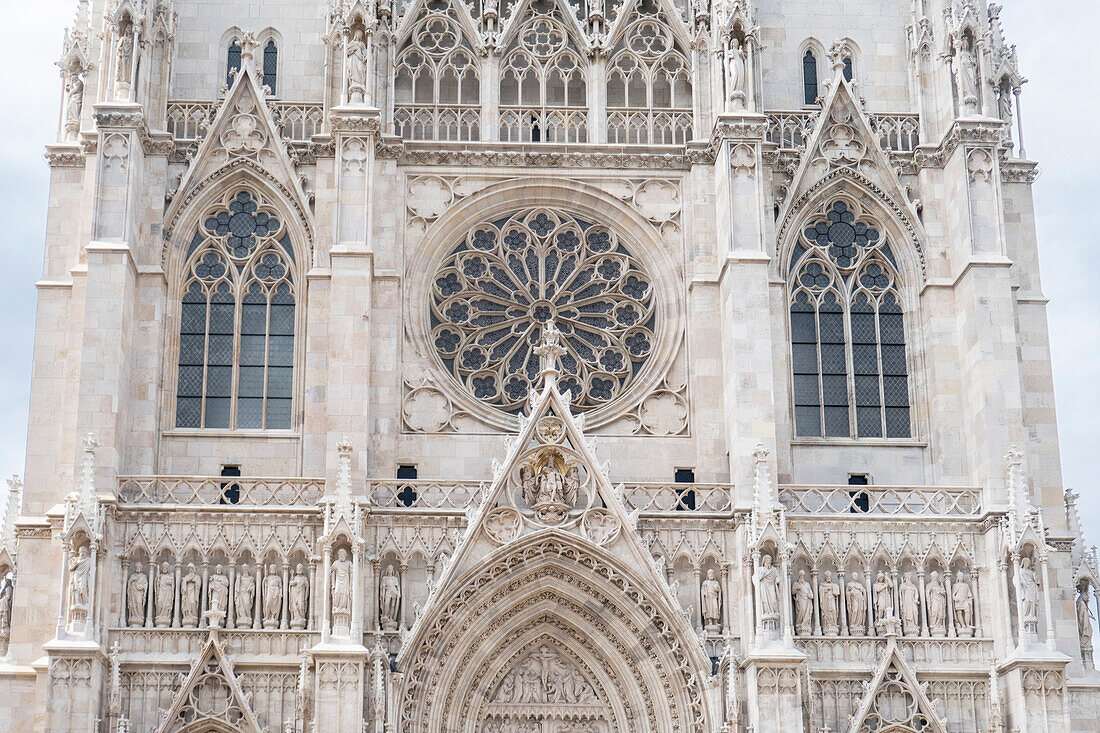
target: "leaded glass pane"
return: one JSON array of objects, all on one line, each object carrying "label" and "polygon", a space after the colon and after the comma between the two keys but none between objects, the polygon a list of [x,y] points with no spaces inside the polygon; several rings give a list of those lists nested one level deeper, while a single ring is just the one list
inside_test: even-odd
[{"label": "leaded glass pane", "polygon": [[911,438],[910,412],[908,407],[887,407],[885,411],[886,413],[887,437],[892,438]]},{"label": "leaded glass pane", "polygon": [[291,399],[273,398],[269,398],[266,402],[267,416],[266,429],[287,429],[291,427],[291,407],[292,403]]},{"label": "leaded glass pane", "polygon": [[795,406],[796,434],[801,437],[818,437],[822,436],[820,407],[816,405],[811,406]]},{"label": "leaded glass pane", "polygon": [[269,40],[265,47],[263,57],[263,85],[268,87],[272,95],[277,94],[276,76],[277,72],[277,46],[273,40]]},{"label": "leaded glass pane", "polygon": [[181,396],[177,398],[176,419],[176,427],[183,428],[197,428],[201,427],[201,417],[202,401],[201,397],[185,397]]},{"label": "leaded glass pane", "polygon": [[817,351],[816,345],[812,343],[807,344],[795,343],[792,347],[792,360],[795,374],[816,374],[818,370]]},{"label": "leaded glass pane", "polygon": [[206,401],[206,410],[205,423],[204,427],[214,429],[226,429],[230,427],[230,397],[208,397]]},{"label": "leaded glass pane", "polygon": [[796,374],[794,377],[794,395],[796,405],[801,405],[816,406],[820,404],[819,383],[817,374]]},{"label": "leaded glass pane", "polygon": [[271,366],[281,366],[290,367],[293,362],[293,336],[270,336],[268,350],[268,364]]},{"label": "leaded glass pane", "polygon": [[231,86],[234,80],[235,73],[240,71],[241,66],[241,56],[242,50],[238,42],[234,40],[229,47],[227,55],[227,64],[226,83]]},{"label": "leaded glass pane", "polygon": [[242,395],[237,401],[238,406],[237,427],[241,429],[258,429],[263,427],[262,422],[263,401],[262,397],[246,397]]},{"label": "leaded glass pane", "polygon": [[850,437],[848,405],[833,407],[824,407],[824,413],[825,433],[826,437]]},{"label": "leaded glass pane", "polygon": [[811,105],[815,104],[819,95],[818,88],[818,80],[817,61],[812,51],[807,50],[803,58],[804,104]]},{"label": "leaded glass pane", "polygon": [[263,397],[264,379],[264,369],[262,364],[259,366],[242,366],[239,370],[239,380],[238,384],[240,397]]},{"label": "leaded glass pane", "polygon": [[[857,417],[857,428],[859,437],[882,437],[882,417],[880,409],[877,405],[872,407],[857,407],[856,413]],[[877,383],[874,388],[877,394]]]},{"label": "leaded glass pane", "polygon": [[880,399],[879,380],[877,374],[870,376],[855,376],[854,382],[855,386],[855,396],[857,406],[866,407],[875,407],[877,413],[877,408],[880,404]]}]

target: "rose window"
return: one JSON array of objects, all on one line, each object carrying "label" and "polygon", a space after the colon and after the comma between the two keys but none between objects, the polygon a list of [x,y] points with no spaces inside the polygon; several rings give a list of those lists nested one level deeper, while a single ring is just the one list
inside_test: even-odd
[{"label": "rose window", "polygon": [[656,321],[652,280],[610,229],[569,216],[537,209],[475,226],[439,267],[431,285],[431,340],[446,369],[479,400],[507,412],[520,412],[532,387],[538,384],[540,358],[533,352],[545,324],[553,319],[567,353],[559,359],[561,391],[570,391],[574,411],[595,409],[616,399],[639,373],[654,349]]}]

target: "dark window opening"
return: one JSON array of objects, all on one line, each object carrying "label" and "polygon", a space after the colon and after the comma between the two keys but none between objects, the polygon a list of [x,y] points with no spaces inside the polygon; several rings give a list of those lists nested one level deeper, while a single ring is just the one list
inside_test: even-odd
[{"label": "dark window opening", "polygon": [[[412,485],[403,485],[396,497],[400,504],[405,507],[412,507],[418,498],[418,494]],[[418,476],[417,466],[413,465],[398,465],[397,478],[407,480],[416,480]]]},{"label": "dark window opening", "polygon": [[848,56],[843,58],[843,74],[846,81],[851,82],[853,81],[854,74],[852,57]]},{"label": "dark window opening", "polygon": [[231,86],[233,82],[236,73],[240,71],[241,65],[241,47],[235,38],[231,43],[228,49],[227,60],[227,72],[226,83]]},{"label": "dark window opening", "polygon": [[[696,507],[696,493],[694,489],[688,488],[677,488],[676,491],[677,496],[676,511],[693,511]],[[675,483],[682,484],[695,484],[695,477],[693,469],[676,469],[674,476]]]},{"label": "dark window opening", "polygon": [[[240,487],[238,483],[222,483],[220,486],[221,492],[221,496],[218,504],[233,505],[240,503]],[[222,467],[221,474],[222,477],[241,477],[241,472],[240,467],[235,465],[226,465]]]},{"label": "dark window opening", "polygon": [[541,142],[541,132],[537,115],[531,114],[531,142]]},{"label": "dark window opening", "polygon": [[271,94],[275,95],[277,91],[277,47],[274,40],[269,40],[265,47],[263,55],[263,85],[269,88]]},{"label": "dark window opening", "polygon": [[803,58],[804,96],[804,101],[806,105],[812,105],[816,104],[819,92],[818,89],[818,79],[817,62],[816,58],[811,50],[807,50]]},{"label": "dark window opening", "polygon": [[[869,511],[869,494],[865,491],[850,491],[849,494],[852,500],[850,509],[850,513],[865,513]],[[869,479],[867,474],[849,474],[848,483],[849,486],[865,486],[869,485]]]}]

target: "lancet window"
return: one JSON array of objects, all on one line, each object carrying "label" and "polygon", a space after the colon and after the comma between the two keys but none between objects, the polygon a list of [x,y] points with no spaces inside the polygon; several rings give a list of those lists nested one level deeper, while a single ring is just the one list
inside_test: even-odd
[{"label": "lancet window", "polygon": [[236,429],[290,429],[296,308],[296,289],[293,274],[295,259],[283,219],[253,191],[235,188],[202,218],[188,250],[182,293],[176,403],[176,427],[183,428]]},{"label": "lancet window", "polygon": [[691,72],[687,57],[678,46],[666,21],[652,2],[643,2],[638,9],[640,18],[628,26],[609,63],[607,87],[607,114],[608,142],[616,143],[683,144],[691,137],[692,119]]},{"label": "lancet window", "polygon": [[480,87],[478,63],[472,50],[455,22],[447,15],[448,3],[433,1],[428,4],[426,14],[417,24],[397,58],[395,86],[395,125],[397,134],[410,139],[477,140],[480,136]]},{"label": "lancet window", "polygon": [[911,426],[904,320],[897,268],[891,250],[877,224],[863,216],[855,205],[838,199],[804,229],[790,259],[789,278],[794,410],[797,436],[860,438],[909,438]]},{"label": "lancet window", "polygon": [[500,139],[509,142],[586,142],[588,137],[587,88],[585,78],[585,63],[573,44],[558,10],[535,2],[531,7],[534,14],[521,28],[504,54],[500,75]]},{"label": "lancet window", "polygon": [[818,76],[818,67],[816,57],[811,49],[807,49],[802,60],[803,77],[804,99],[804,104],[808,106],[816,104],[819,95]]},{"label": "lancet window", "polygon": [[227,53],[226,80],[227,85],[232,85],[235,76],[240,70],[242,61],[241,60],[242,50],[238,39],[235,38],[231,40]]},{"label": "lancet window", "polygon": [[263,85],[267,87],[272,95],[277,94],[278,49],[274,40],[268,40],[264,48],[263,54],[262,75]]}]

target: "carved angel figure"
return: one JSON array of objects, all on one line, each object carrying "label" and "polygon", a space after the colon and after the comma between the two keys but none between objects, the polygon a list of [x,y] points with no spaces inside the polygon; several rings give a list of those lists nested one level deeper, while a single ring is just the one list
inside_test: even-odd
[{"label": "carved angel figure", "polygon": [[241,566],[241,570],[236,580],[235,602],[236,624],[238,628],[246,628],[252,625],[252,620],[255,597],[255,580],[247,564]]},{"label": "carved angel figure", "polygon": [[401,591],[399,579],[392,565],[388,565],[383,574],[380,584],[379,594],[380,614],[383,629],[390,630],[396,629],[400,623],[398,617],[400,606]]},{"label": "carved angel figure", "polygon": [[127,582],[127,599],[128,625],[133,626],[143,626],[145,622],[147,596],[149,583],[142,563],[137,561],[133,572]]},{"label": "carved angel figure", "polygon": [[851,575],[851,579],[846,588],[846,605],[849,629],[852,635],[863,635],[866,629],[867,615],[867,593],[858,571],[854,571]]},{"label": "carved angel figure", "polygon": [[701,591],[701,607],[704,623],[708,630],[717,630],[720,624],[722,595],[721,588],[716,578],[715,570],[711,567],[707,572],[706,579],[702,582]]},{"label": "carved angel figure", "polygon": [[971,636],[973,632],[974,600],[970,587],[966,582],[962,572],[958,572],[952,588],[952,599],[956,631],[959,636]]},{"label": "carved angel figure", "polygon": [[350,104],[363,104],[365,100],[365,93],[367,81],[367,49],[362,30],[358,29],[354,32],[352,39],[347,43],[347,64],[348,98]]},{"label": "carved angel figure", "polygon": [[820,585],[818,590],[822,632],[825,636],[836,636],[839,632],[839,605],[840,589],[838,584],[833,581],[832,571],[824,571],[824,582]]},{"label": "carved angel figure", "polygon": [[174,600],[175,580],[167,562],[162,562],[156,578],[155,599],[155,623],[157,627],[166,627],[171,625]]},{"label": "carved angel figure", "polygon": [[946,612],[947,594],[938,572],[933,571],[930,576],[930,581],[926,587],[926,597],[929,631],[932,636],[946,636]]},{"label": "carved angel figure", "polygon": [[201,586],[201,579],[195,570],[194,563],[188,563],[187,572],[181,581],[180,590],[180,607],[181,623],[183,627],[194,627],[198,625],[199,615],[199,601]]},{"label": "carved angel figure", "polygon": [[306,628],[307,623],[306,619],[309,588],[309,582],[304,573],[303,567],[300,562],[296,567],[295,573],[290,581],[289,585],[291,628],[296,629]]},{"label": "carved angel figure", "polygon": [[807,635],[812,634],[813,624],[813,588],[806,579],[806,574],[805,570],[800,570],[792,592],[795,605],[795,623],[798,634]]}]

